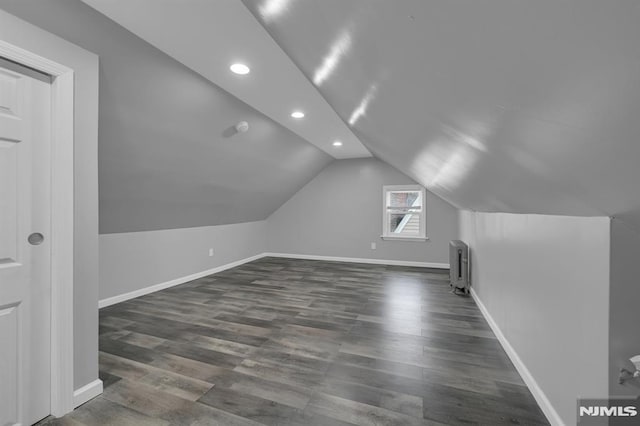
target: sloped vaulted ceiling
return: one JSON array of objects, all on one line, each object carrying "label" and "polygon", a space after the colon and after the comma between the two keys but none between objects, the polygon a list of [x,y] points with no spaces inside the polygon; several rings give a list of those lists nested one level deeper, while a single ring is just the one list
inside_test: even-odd
[{"label": "sloped vaulted ceiling", "polygon": [[[329,144],[333,133],[340,133],[355,148],[345,157],[374,155],[401,170],[459,208],[485,211],[582,215],[613,215],[640,229],[640,18],[640,3],[636,0],[391,0],[242,0],[246,10],[234,0],[181,2],[183,8],[233,8],[244,24],[264,26],[265,47],[274,40],[284,52],[274,64],[291,60],[305,76],[298,83],[311,82],[303,91],[318,107],[315,117],[325,119],[295,124],[271,111],[271,107],[291,108],[271,96],[263,106],[278,123],[289,123],[292,133],[195,74],[77,0],[0,0],[0,7],[101,55],[100,199],[102,232],[226,223],[264,218],[331,159],[293,133],[298,133],[334,157],[342,158]],[[243,145],[223,136],[224,128],[247,116],[256,126]],[[118,9],[132,3],[84,0]],[[209,110],[182,98],[186,92],[196,96]],[[158,11],[174,2],[143,2]],[[154,10],[149,10],[142,23],[154,23]],[[233,203],[215,204],[220,193]],[[156,116],[139,116],[143,110],[159,111]],[[123,77],[138,80],[139,84],[121,83]],[[181,33],[175,24],[170,38]]]},{"label": "sloped vaulted ceiling", "polygon": [[[482,211],[584,215],[618,215],[640,228],[640,2],[633,0],[603,0],[525,1],[501,0],[349,0],[242,0],[252,12],[374,155],[392,164],[458,207]],[[322,69],[328,61],[332,63],[329,73]]]},{"label": "sloped vaulted ceiling", "polygon": [[[0,8],[42,28],[98,54],[100,58],[99,162],[100,233],[112,233],[216,225],[263,220],[310,180],[333,159],[327,154],[136,36],[79,0],[0,0]],[[250,129],[245,133],[236,133],[232,127],[241,120],[249,121]]]}]

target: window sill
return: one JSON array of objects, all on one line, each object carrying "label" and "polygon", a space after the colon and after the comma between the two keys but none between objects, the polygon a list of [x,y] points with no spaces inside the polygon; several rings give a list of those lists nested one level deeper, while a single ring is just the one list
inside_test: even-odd
[{"label": "window sill", "polygon": [[389,236],[381,235],[381,239],[385,240],[394,241],[403,241],[422,242],[427,241],[430,239],[427,237],[409,237],[405,236],[401,237],[397,236]]}]

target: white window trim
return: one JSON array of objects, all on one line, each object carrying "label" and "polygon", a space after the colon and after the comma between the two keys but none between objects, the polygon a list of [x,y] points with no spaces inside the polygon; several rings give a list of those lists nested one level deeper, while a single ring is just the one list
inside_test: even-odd
[{"label": "white window trim", "polygon": [[379,237],[383,240],[394,241],[403,241],[416,242],[420,242],[429,240],[429,238],[425,236],[424,237],[418,236],[414,237],[406,236],[401,237],[380,235],[382,236]]},{"label": "white window trim", "polygon": [[[413,242],[426,241],[429,239],[426,235],[426,189],[419,185],[384,185],[382,193],[382,228],[383,232],[381,236],[382,240],[405,241],[411,241]],[[420,235],[414,237],[405,235],[401,236],[393,235],[389,230],[387,218],[387,193],[390,191],[420,191],[422,198],[422,209],[420,217]]]}]

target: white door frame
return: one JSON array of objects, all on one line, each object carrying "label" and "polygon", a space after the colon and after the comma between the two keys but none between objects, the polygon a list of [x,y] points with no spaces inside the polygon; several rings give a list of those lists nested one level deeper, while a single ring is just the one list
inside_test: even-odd
[{"label": "white door frame", "polygon": [[73,410],[74,383],[73,378],[73,306],[74,248],[74,71],[67,67],[8,43],[0,40],[0,56],[20,64],[53,76],[51,88],[52,92],[51,175],[51,298],[51,414],[59,416]]}]

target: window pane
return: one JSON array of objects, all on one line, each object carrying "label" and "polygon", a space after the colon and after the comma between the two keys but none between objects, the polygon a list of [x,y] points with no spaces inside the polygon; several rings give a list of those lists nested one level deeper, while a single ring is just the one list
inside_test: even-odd
[{"label": "window pane", "polygon": [[388,194],[387,206],[390,207],[402,208],[413,207],[422,207],[421,192],[419,191],[390,191]]},{"label": "window pane", "polygon": [[389,229],[392,234],[400,236],[404,235],[409,236],[413,236],[420,235],[420,213],[392,213],[388,215],[389,225]]}]

